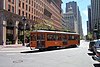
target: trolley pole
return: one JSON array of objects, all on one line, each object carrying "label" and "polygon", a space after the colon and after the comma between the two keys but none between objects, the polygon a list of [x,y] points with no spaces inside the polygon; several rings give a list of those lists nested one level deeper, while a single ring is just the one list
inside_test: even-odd
[{"label": "trolley pole", "polygon": [[25,23],[26,19],[24,15],[22,18],[23,22],[23,46],[25,46]]}]

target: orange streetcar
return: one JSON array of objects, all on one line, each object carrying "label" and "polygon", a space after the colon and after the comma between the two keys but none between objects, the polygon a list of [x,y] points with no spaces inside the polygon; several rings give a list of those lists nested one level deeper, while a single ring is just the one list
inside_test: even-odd
[{"label": "orange streetcar", "polygon": [[56,48],[58,47],[61,48],[73,46],[79,46],[80,42],[80,38],[79,34],[75,33],[63,32],[57,31],[53,31],[39,30],[35,30],[30,33],[31,38],[30,43],[30,48],[33,49],[33,48],[40,49],[40,50],[42,49],[49,48],[53,48],[51,47]]}]

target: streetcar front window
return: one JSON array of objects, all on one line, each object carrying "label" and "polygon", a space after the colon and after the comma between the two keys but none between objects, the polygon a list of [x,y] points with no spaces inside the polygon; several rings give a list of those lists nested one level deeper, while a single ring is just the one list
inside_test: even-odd
[{"label": "streetcar front window", "polygon": [[31,41],[36,41],[36,35],[31,35]]},{"label": "streetcar front window", "polygon": [[37,40],[45,40],[45,38],[44,34],[38,34],[37,36]]}]

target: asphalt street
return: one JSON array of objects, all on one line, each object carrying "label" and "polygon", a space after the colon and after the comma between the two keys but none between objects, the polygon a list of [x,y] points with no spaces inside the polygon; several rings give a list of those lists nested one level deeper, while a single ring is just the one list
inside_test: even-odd
[{"label": "asphalt street", "polygon": [[95,62],[92,58],[91,59],[92,53],[88,51],[88,45],[90,43],[83,40],[82,42],[81,40],[80,46],[76,48],[59,49],[53,50],[41,51],[35,50],[31,51],[29,48],[29,47],[12,48],[4,48],[0,49],[0,67],[100,67],[100,62],[99,64],[96,60]]}]

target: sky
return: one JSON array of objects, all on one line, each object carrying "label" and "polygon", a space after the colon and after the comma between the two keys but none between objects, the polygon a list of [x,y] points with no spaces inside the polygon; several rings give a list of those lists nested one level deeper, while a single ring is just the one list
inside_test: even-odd
[{"label": "sky", "polygon": [[63,4],[62,2],[62,8],[65,14],[66,3],[71,2],[69,1],[74,1],[78,3],[76,4],[80,7],[79,8],[82,18],[82,22],[83,34],[86,35],[87,33],[87,27],[88,15],[88,6],[90,5],[91,1],[89,0],[62,0]]}]

